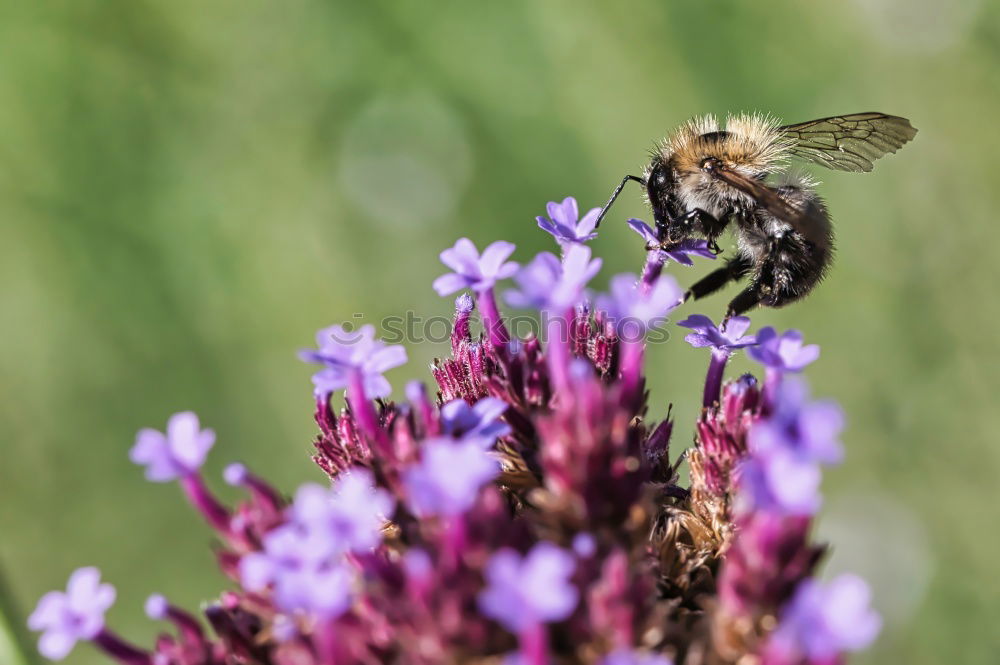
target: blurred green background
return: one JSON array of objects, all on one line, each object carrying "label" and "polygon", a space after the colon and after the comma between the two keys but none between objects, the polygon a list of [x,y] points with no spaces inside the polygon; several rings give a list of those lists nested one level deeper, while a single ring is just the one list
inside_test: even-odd
[{"label": "blurred green background", "polygon": [[[801,328],[824,352],[809,374],[816,393],[842,401],[848,415],[847,463],[827,475],[823,531],[836,542],[828,570],[853,569],[869,577],[888,624],[876,648],[857,663],[997,663],[1000,614],[997,401],[999,383],[996,211],[1000,206],[996,164],[1000,151],[1000,5],[986,0],[851,0],[833,3],[771,2],[332,2],[69,0],[0,4],[0,308],[4,320],[0,364],[0,555],[10,620],[17,631],[41,592],[62,586],[74,567],[97,564],[120,593],[108,620],[129,638],[148,640],[156,628],[140,612],[145,595],[160,590],[192,609],[225,584],[213,566],[210,532],[188,508],[174,485],[148,485],[126,456],[138,428],[162,425],[175,410],[194,409],[220,436],[207,468],[212,479],[232,459],[244,460],[286,490],[321,477],[308,458],[313,430],[309,369],[294,358],[318,328],[363,313],[369,323],[411,309],[423,315],[448,315],[452,302],[435,296],[429,283],[443,271],[436,254],[462,234],[481,244],[501,238],[517,242],[521,261],[553,244],[533,223],[547,201],[574,194],[585,208],[600,204],[625,172],[638,172],[652,141],[693,114],[761,109],[790,121],[874,109],[907,116],[920,131],[915,141],[868,175],[817,172],[837,225],[840,251],[830,278],[811,298],[786,310],[757,312],[754,324]],[[676,337],[651,350],[653,413],[659,417],[673,401],[683,447],[697,410],[706,355]],[[641,244],[620,220],[645,214],[637,189],[629,189],[594,245],[606,264],[597,286],[616,272],[641,268]],[[409,378],[428,378],[427,365],[446,345],[411,344],[409,365],[389,375],[399,390]],[[719,316],[732,291],[686,309]],[[83,645],[67,661],[76,665],[101,662]],[[711,268],[675,269],[686,283]]]}]

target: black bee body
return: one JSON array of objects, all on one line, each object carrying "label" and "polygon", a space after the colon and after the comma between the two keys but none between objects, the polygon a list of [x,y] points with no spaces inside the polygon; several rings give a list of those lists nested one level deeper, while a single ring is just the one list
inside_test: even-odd
[{"label": "black bee body", "polygon": [[729,282],[749,276],[749,286],[734,298],[727,311],[728,316],[738,315],[757,304],[772,307],[779,307],[804,297],[825,275],[833,252],[833,231],[824,203],[811,187],[787,183],[776,189],[776,194],[793,208],[804,211],[812,226],[809,239],[791,225],[762,208],[739,202],[715,210],[719,216],[700,228],[692,227],[668,229],[668,243],[674,242],[673,238],[703,235],[713,242],[729,225],[733,226],[738,254],[727,261],[726,265],[693,285],[687,295],[696,299],[709,295]]},{"label": "black bee body", "polygon": [[917,133],[905,119],[878,113],[861,113],[784,126],[758,115],[728,117],[725,130],[711,116],[690,121],[658,146],[642,177],[627,176],[602,211],[602,217],[628,180],[636,180],[645,186],[662,246],[668,247],[693,237],[704,237],[718,253],[717,239],[732,225],[739,252],[723,266],[692,286],[687,296],[702,298],[743,277],[749,277],[749,284],[728,306],[727,319],[759,305],[778,307],[806,296],[825,275],[832,256],[833,232],[826,206],[815,191],[815,184],[805,176],[789,177],[777,185],[767,184],[767,179],[782,172],[787,157],[801,157],[837,170],[870,171],[874,159],[897,149]]}]

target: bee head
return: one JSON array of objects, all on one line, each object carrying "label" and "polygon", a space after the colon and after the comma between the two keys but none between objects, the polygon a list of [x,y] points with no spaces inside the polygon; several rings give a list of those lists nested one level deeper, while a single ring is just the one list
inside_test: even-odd
[{"label": "bee head", "polygon": [[645,172],[646,196],[652,211],[661,240],[665,242],[677,242],[692,235],[693,229],[690,224],[684,221],[685,206],[680,194],[682,179],[682,174],[678,172],[672,159],[668,159],[659,154],[655,154]]},{"label": "bee head", "polygon": [[644,175],[646,186],[646,195],[653,212],[654,219],[658,227],[669,227],[670,221],[677,216],[679,209],[679,203],[676,198],[676,174],[669,162],[657,154],[653,158]]}]

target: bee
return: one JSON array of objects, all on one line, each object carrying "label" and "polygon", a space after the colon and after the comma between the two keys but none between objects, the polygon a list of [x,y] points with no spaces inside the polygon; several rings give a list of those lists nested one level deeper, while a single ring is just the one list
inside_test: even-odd
[{"label": "bee", "polygon": [[[716,241],[731,223],[735,228],[738,252],[721,267],[694,284],[685,294],[685,300],[703,298],[748,275],[749,283],[728,305],[726,320],[758,306],[779,307],[803,298],[825,277],[833,252],[833,233],[828,211],[809,176],[789,174],[785,167],[789,158],[797,158],[838,171],[871,172],[875,160],[902,147],[917,134],[907,119],[876,112],[868,112],[820,119],[785,126],[768,117],[748,114],[728,116],[724,130],[713,116],[691,119],[656,147],[642,176],[626,175],[598,216],[598,225],[629,180],[642,185],[653,214],[660,246],[668,248],[690,238],[704,237],[716,255],[721,252]],[[778,181],[768,180],[775,176],[784,176]]]}]

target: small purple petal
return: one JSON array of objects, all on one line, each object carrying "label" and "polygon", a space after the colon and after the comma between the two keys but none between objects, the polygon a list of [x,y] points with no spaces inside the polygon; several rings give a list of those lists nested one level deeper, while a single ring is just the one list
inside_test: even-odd
[{"label": "small purple petal", "polygon": [[436,279],[432,287],[441,295],[447,295],[464,288],[469,288],[479,293],[492,289],[498,280],[509,278],[518,270],[518,264],[506,260],[513,253],[515,246],[509,242],[497,241],[486,247],[481,255],[469,238],[460,238],[453,247],[445,250],[441,254],[441,261],[454,271]]},{"label": "small purple petal", "polygon": [[514,550],[504,549],[494,554],[487,563],[485,571],[487,586],[479,595],[478,604],[481,613],[503,625],[508,631],[517,634],[532,626],[544,623],[565,620],[574,611],[579,599],[579,591],[569,582],[575,568],[575,560],[571,554],[548,542],[540,542],[523,558]]},{"label": "small purple petal", "polygon": [[630,228],[637,233],[649,244],[658,244],[659,240],[655,232],[642,220],[632,218],[626,221]]},{"label": "small purple petal", "polygon": [[201,430],[197,415],[190,411],[174,414],[168,421],[166,434],[146,428],[139,431],[129,455],[131,461],[146,468],[145,475],[148,480],[155,482],[166,482],[196,472],[204,462],[208,452],[215,442],[215,433],[210,429]]},{"label": "small purple petal", "polygon": [[749,357],[771,369],[783,372],[800,372],[819,357],[820,350],[818,345],[803,345],[803,340],[801,332],[794,330],[789,330],[779,336],[773,327],[766,327],[757,332],[758,346],[748,352]]},{"label": "small purple petal", "polygon": [[855,575],[843,574],[824,585],[812,579],[802,580],[791,600],[782,611],[778,625],[765,648],[766,652],[782,662],[830,663],[839,661],[844,652],[857,651],[866,648],[874,641],[881,627],[881,619],[870,607],[870,592],[866,583]]},{"label": "small purple petal", "polygon": [[312,376],[317,398],[350,386],[354,372],[360,372],[367,399],[387,397],[392,388],[382,373],[407,362],[406,350],[401,346],[395,345],[390,346],[375,338],[375,331],[373,325],[366,325],[354,330],[337,325],[322,329],[317,336],[319,349],[302,352],[299,356],[308,361],[325,366]]},{"label": "small purple petal", "polygon": [[580,219],[576,200],[572,197],[567,197],[562,203],[549,202],[546,207],[548,218],[540,216],[536,218],[538,227],[555,237],[557,241],[564,249],[569,245],[586,243],[598,236],[594,231],[600,212],[600,208],[592,208]]},{"label": "small purple petal", "polygon": [[601,259],[591,259],[590,247],[573,243],[566,248],[564,258],[562,262],[551,253],[543,252],[539,254],[514,277],[519,288],[505,293],[506,300],[515,307],[529,307],[552,311],[561,312],[574,306],[582,299],[587,282],[601,269]]},{"label": "small purple petal", "polygon": [[409,497],[410,506],[418,516],[444,515],[449,516],[461,514],[472,507],[482,486],[494,479],[500,471],[499,463],[484,450],[481,440],[473,438],[455,440],[448,438],[426,439],[421,446],[421,461],[403,472],[403,478]]},{"label": "small purple petal", "polygon": [[749,328],[750,320],[746,317],[734,317],[729,320],[725,331],[720,330],[707,316],[695,314],[678,323],[677,325],[694,330],[695,334],[690,334],[685,338],[692,346],[699,347],[711,346],[712,349],[730,351],[755,345],[758,339],[754,336],[747,336],[743,334]]},{"label": "small purple petal", "polygon": [[54,660],[65,658],[79,640],[91,640],[104,628],[104,615],[114,602],[116,594],[113,586],[100,583],[100,572],[94,567],[84,567],[77,570],[70,576],[66,592],[54,591],[44,595],[27,621],[29,628],[43,633],[39,641],[39,651],[47,658]]}]

